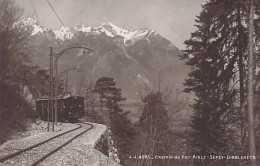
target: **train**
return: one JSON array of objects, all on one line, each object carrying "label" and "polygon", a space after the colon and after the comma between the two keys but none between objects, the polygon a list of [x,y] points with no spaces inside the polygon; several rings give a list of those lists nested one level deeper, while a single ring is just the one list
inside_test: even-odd
[{"label": "train", "polygon": [[[57,120],[61,122],[68,121],[75,121],[84,116],[85,113],[84,108],[84,97],[82,96],[67,94],[68,95],[58,96],[57,99],[58,107],[57,112],[58,118]],[[36,105],[36,111],[41,119],[43,120],[47,120],[48,112],[48,104],[50,104],[50,107],[52,102],[49,103],[49,98],[48,96],[44,96],[39,98],[35,101]],[[51,108],[49,113],[50,121],[52,118],[52,113]],[[53,106],[54,106],[53,110],[55,110],[55,99],[54,97]]]}]

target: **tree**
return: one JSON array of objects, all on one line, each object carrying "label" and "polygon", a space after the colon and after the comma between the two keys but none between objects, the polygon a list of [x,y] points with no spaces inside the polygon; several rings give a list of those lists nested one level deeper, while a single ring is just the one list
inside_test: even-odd
[{"label": "tree", "polygon": [[[119,153],[120,163],[124,165],[126,160],[127,159],[130,152],[131,144],[131,140],[133,133],[132,126],[130,121],[128,118],[128,112],[125,112],[122,108],[121,110],[120,105],[119,103],[125,100],[127,100],[126,99],[122,97],[121,89],[116,87],[116,83],[115,83],[113,78],[107,77],[100,77],[96,82],[95,86],[95,90],[100,96],[100,105],[102,112],[103,116],[104,115],[106,111],[108,115],[105,120],[108,127],[111,131],[113,140],[115,141],[115,146],[117,149]],[[103,109],[103,105],[105,105],[107,109],[105,112]]]},{"label": "tree", "polygon": [[[249,54],[248,63],[248,79],[249,77],[248,84],[248,93],[247,97],[248,107],[248,118],[249,142],[249,155],[254,156],[256,156],[256,149],[255,137],[254,114],[254,105],[253,101],[254,95],[253,85],[254,69],[254,57],[253,53],[254,49],[253,47],[254,43],[253,44],[254,22],[254,9],[255,7],[254,0],[250,0],[250,9],[248,31],[248,50]],[[251,166],[256,166],[257,164],[256,160],[251,160],[250,163]]]},{"label": "tree", "polygon": [[85,110],[86,114],[85,113],[87,119],[87,115],[91,120],[93,120],[97,123],[105,123],[101,121],[101,116],[97,114],[100,112],[95,111],[96,94],[95,91],[95,85],[92,81],[92,79],[89,83],[84,85],[84,89],[83,94],[85,98],[85,102],[86,108],[85,106],[86,112]]},{"label": "tree", "polygon": [[163,165],[167,166],[176,165],[185,165],[190,161],[184,160],[173,160],[169,159],[163,160],[158,160],[150,159],[156,155],[166,156],[170,154],[173,156],[175,155],[179,155],[181,150],[183,153],[187,151],[187,145],[186,145],[188,141],[186,131],[176,130],[176,128],[180,129],[180,128],[184,129],[185,125],[178,126],[174,125],[175,122],[179,123],[183,120],[178,113],[183,112],[184,114],[184,109],[185,105],[184,102],[178,95],[179,93],[177,89],[177,94],[172,93],[172,90],[167,87],[162,89],[160,76],[157,81],[151,86],[145,88],[145,93],[142,94],[142,105],[140,106],[141,114],[139,121],[135,125],[135,130],[134,145],[132,148],[132,154],[137,154],[130,156],[134,159],[129,159],[129,165],[144,166],[159,166]]},{"label": "tree", "polygon": [[37,67],[29,65],[30,60],[26,53],[28,37],[31,33],[32,29],[26,26],[21,20],[23,10],[17,6],[13,0],[0,0],[0,95],[0,113],[1,117],[0,124],[0,130],[4,133],[0,138],[0,142],[4,141],[13,131],[21,129],[25,129],[25,124],[27,121],[27,119],[31,119],[35,118],[35,114],[30,103],[34,97],[44,93],[44,87],[46,82],[42,81],[37,81],[39,76],[43,78],[46,76],[42,70]]},{"label": "tree", "polygon": [[[167,150],[166,152],[165,148],[170,145],[166,145],[163,138],[167,138],[168,128],[168,121],[169,123],[168,115],[166,109],[166,105],[163,98],[163,94],[160,92],[152,92],[147,95],[143,100],[144,105],[142,115],[141,114],[139,125],[142,126],[141,129],[144,136],[143,135],[141,146],[138,153],[139,155],[146,154],[152,156],[156,154],[167,154]],[[152,160],[143,159],[138,161],[137,165],[144,166],[158,165],[159,164]],[[158,163],[163,164],[163,160]],[[164,165],[166,165],[165,162]]]},{"label": "tree", "polygon": [[[190,40],[185,41],[187,48],[183,57],[187,60],[187,65],[191,66],[192,70],[189,74],[189,78],[185,81],[186,92],[194,92],[197,98],[193,106],[194,112],[191,125],[194,130],[193,139],[194,153],[204,155],[215,154],[217,155],[230,153],[234,153],[233,149],[239,145],[241,138],[241,134],[243,130],[243,110],[245,98],[245,89],[244,85],[245,79],[244,74],[246,55],[246,32],[245,23],[243,15],[246,12],[245,1],[224,0],[212,0],[203,5],[203,10],[197,20],[197,31],[193,32]],[[233,137],[235,141],[231,142],[226,138]],[[202,165],[201,161],[197,161],[196,165]],[[238,106],[238,101],[240,101],[240,109]],[[242,152],[243,148],[242,147],[238,151]]]},{"label": "tree", "polygon": [[[257,159],[259,159],[260,157],[260,102],[256,102],[254,109],[255,117],[256,131],[255,136],[256,134],[256,145]],[[260,71],[258,71],[256,88],[256,93],[255,97],[256,101],[259,101],[260,99]]]},{"label": "tree", "polygon": [[[219,146],[221,141],[223,141],[220,137],[220,133],[224,131],[214,131],[215,126],[218,125],[215,123],[221,124],[221,122],[216,119],[211,118],[211,115],[215,112],[217,112],[217,107],[216,103],[220,103],[213,98],[209,101],[209,96],[220,95],[213,91],[212,82],[216,76],[217,71],[219,67],[215,68],[214,61],[216,64],[216,57],[219,57],[217,50],[210,50],[212,43],[211,41],[214,36],[214,31],[210,28],[213,23],[213,13],[209,13],[205,8],[204,10],[198,18],[197,23],[202,24],[197,26],[198,30],[192,34],[192,38],[184,43],[192,49],[186,50],[186,58],[192,57],[186,64],[193,66],[193,70],[189,75],[190,78],[186,80],[185,84],[187,87],[186,92],[194,91],[198,99],[193,107],[195,111],[192,120],[192,126],[194,130],[193,139],[193,150],[198,149],[198,151],[193,151],[194,154],[201,155],[216,154],[216,152],[209,151],[210,149],[223,148],[224,145]],[[223,129],[223,125],[215,128],[219,129]],[[197,165],[201,165],[200,161],[198,161]]]},{"label": "tree", "polygon": [[22,10],[14,4],[14,1],[1,0],[0,3],[1,7],[0,8],[0,51],[0,65],[1,69],[0,76],[0,88],[1,94],[0,96],[1,106],[8,107],[13,107],[17,105],[19,100],[9,100],[12,98],[19,98],[22,92],[20,88],[22,84],[26,83],[25,79],[28,77],[24,77],[29,68],[29,67],[24,64],[28,57],[23,53],[22,49],[24,49],[25,41],[26,37],[28,36],[30,31],[25,29],[25,27],[19,21],[22,14]]},{"label": "tree", "polygon": [[125,101],[127,99],[122,97],[121,89],[119,88],[111,88],[110,91],[110,95],[109,93],[106,97],[106,105],[110,112],[114,111],[118,111],[119,109],[119,102]]},{"label": "tree", "polygon": [[98,79],[95,84],[95,92],[99,94],[100,96],[100,108],[101,112],[103,110],[103,106],[104,100],[110,92],[114,90],[115,89],[114,85],[115,87],[115,81],[114,83],[113,78],[107,77],[102,77]]},{"label": "tree", "polygon": [[[206,154],[213,153],[219,154],[236,153],[245,155],[247,151],[245,146],[247,143],[245,142],[247,134],[245,128],[247,106],[251,105],[246,100],[249,94],[245,85],[248,80],[247,74],[253,76],[247,70],[249,64],[249,53],[247,45],[249,44],[248,36],[250,31],[246,30],[250,27],[247,23],[250,6],[251,1],[245,0],[211,0],[203,6],[203,10],[197,20],[197,30],[192,34],[191,39],[185,41],[187,48],[183,57],[187,61],[187,65],[191,66],[192,70],[189,74],[189,78],[185,81],[186,92],[194,92],[197,98],[193,106],[194,110],[194,114],[191,125],[194,130],[193,140],[194,150],[196,147],[198,155],[202,152]],[[251,34],[251,40],[255,41],[254,47],[255,55],[259,56],[259,32],[257,29],[260,23],[259,16],[259,12],[255,12],[256,19],[251,18],[251,27],[256,28],[256,32]],[[256,0],[255,7],[259,10],[260,1]],[[206,141],[207,136],[212,142],[216,141],[213,145]],[[243,164],[239,160],[232,163]],[[252,65],[253,70],[259,63]],[[217,127],[220,131],[210,130]],[[231,142],[226,138],[232,138]],[[196,163],[200,165],[203,163]]]}]

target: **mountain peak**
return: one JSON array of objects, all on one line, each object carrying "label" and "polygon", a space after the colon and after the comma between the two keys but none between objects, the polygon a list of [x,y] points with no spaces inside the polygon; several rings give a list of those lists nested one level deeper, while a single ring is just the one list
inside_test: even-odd
[{"label": "mountain peak", "polygon": [[113,30],[114,32],[119,33],[128,33],[129,31],[128,30],[118,26],[108,21],[106,22],[101,24],[101,26],[103,26],[105,28],[109,28]]},{"label": "mountain peak", "polygon": [[63,41],[71,39],[73,36],[73,35],[69,28],[67,27],[62,26],[60,29],[61,30],[55,31],[54,32],[54,33],[56,37],[57,38],[61,39]]},{"label": "mountain peak", "polygon": [[100,28],[102,29],[104,28],[105,30],[110,32],[110,34],[111,32],[113,36],[117,36],[118,35],[122,36],[122,34],[130,33],[129,32],[129,31],[123,28],[121,28],[112,23],[107,21],[108,22],[106,22],[102,24],[101,24]]},{"label": "mountain peak", "polygon": [[41,33],[47,30],[48,29],[43,28],[42,26],[38,24],[36,20],[30,17],[26,18],[25,18],[21,21],[24,26],[29,26],[33,27],[33,30],[31,35],[35,35],[40,32]]},{"label": "mountain peak", "polygon": [[[67,27],[62,26],[59,30],[53,31],[51,30],[55,35],[56,38],[62,40],[62,41],[69,40],[72,38],[75,31],[82,32],[88,34],[98,35],[102,33],[103,33],[107,36],[112,37],[112,38],[118,36],[122,37],[125,45],[128,45],[133,43],[144,38],[146,38],[152,34],[152,33],[156,34],[155,31],[147,29],[132,30],[128,30],[124,28],[118,26],[108,21],[103,23],[99,26],[97,27],[91,27],[84,24],[76,24],[73,29],[72,31]],[[33,36],[39,33],[48,32],[48,29],[43,27],[37,23],[37,21],[32,18],[28,17],[30,18],[24,18],[22,22],[25,26],[29,26],[33,27],[33,30],[31,35]]]},{"label": "mountain peak", "polygon": [[116,36],[120,36],[124,38],[124,43],[128,42],[129,40],[131,44],[133,42],[141,39],[148,35],[149,35],[155,31],[147,29],[135,30],[128,30],[124,28],[119,27],[112,23],[108,21],[107,22],[100,24],[102,25],[97,28],[99,28],[101,32],[105,32],[108,36],[114,37]]},{"label": "mountain peak", "polygon": [[25,18],[21,21],[26,25],[35,25],[36,24],[36,20],[30,17],[26,18]]},{"label": "mountain peak", "polygon": [[90,32],[92,28],[84,24],[77,24],[74,26],[74,30],[84,32]]},{"label": "mountain peak", "polygon": [[119,26],[117,26],[112,23],[108,21],[105,22],[100,25],[105,26],[117,27]]}]

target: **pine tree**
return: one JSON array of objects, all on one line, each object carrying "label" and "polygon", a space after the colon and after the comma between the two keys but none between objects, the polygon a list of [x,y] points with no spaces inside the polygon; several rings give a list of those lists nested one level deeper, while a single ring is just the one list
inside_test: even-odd
[{"label": "pine tree", "polygon": [[[192,72],[189,73],[189,79],[185,81],[186,88],[186,92],[194,92],[197,97],[194,107],[194,116],[192,120],[192,126],[195,130],[194,141],[194,147],[197,147],[198,153],[212,153],[212,149],[215,153],[224,154],[228,153],[247,155],[246,144],[246,138],[247,134],[246,130],[247,118],[246,120],[247,103],[246,99],[247,95],[247,89],[245,85],[247,81],[248,55],[248,21],[250,0],[212,0],[203,5],[203,10],[197,20],[197,31],[192,34],[191,39],[184,42],[187,46],[186,53],[183,57],[192,68]],[[255,32],[253,35],[255,55],[255,59],[259,59],[259,24],[260,26],[259,12],[260,0],[254,0],[256,9],[254,23]],[[203,138],[211,134],[216,140],[224,144],[213,147],[206,142],[206,146],[203,147],[204,142]],[[210,130],[210,124],[214,128],[223,128],[218,132]],[[253,66],[254,70],[259,64],[258,60]],[[255,88],[258,83],[254,81]],[[238,161],[236,164],[244,164]],[[207,128],[208,131],[203,134]],[[198,140],[202,140],[200,143]]]},{"label": "pine tree", "polygon": [[107,77],[102,77],[98,79],[95,84],[95,92],[99,94],[100,96],[100,108],[101,112],[103,110],[103,106],[105,98],[109,95],[109,93],[115,89],[115,81],[114,83],[113,78]]},{"label": "pine tree", "polygon": [[[125,165],[126,159],[128,158],[131,147],[131,139],[133,134],[132,127],[130,120],[128,118],[128,112],[126,112],[122,109],[120,107],[120,102],[121,102],[127,99],[126,98],[122,97],[122,93],[120,88],[117,88],[113,78],[107,77],[100,77],[96,82],[95,86],[95,90],[100,96],[100,107],[101,107],[103,111],[102,112],[103,116],[107,111],[108,116],[106,120],[108,128],[110,129],[112,133],[112,137],[115,141],[115,145],[118,150],[119,154],[120,162],[121,164]],[[103,110],[103,105],[105,105],[108,111]]]},{"label": "pine tree", "polygon": [[[232,151],[238,142],[237,137],[242,128],[232,128],[229,126],[240,126],[243,120],[241,117],[242,113],[237,110],[237,96],[239,96],[240,102],[240,111],[242,109],[245,98],[245,94],[244,81],[245,83],[244,72],[245,64],[241,62],[245,61],[246,43],[246,30],[244,26],[244,22],[242,16],[245,11],[245,5],[242,1],[226,0],[211,0],[203,6],[203,10],[197,20],[197,31],[192,34],[191,39],[186,41],[187,48],[184,57],[187,61],[187,65],[191,66],[192,70],[189,74],[189,79],[185,81],[186,92],[194,92],[197,97],[196,102],[193,106],[194,110],[194,114],[191,125],[194,130],[193,140],[194,149],[198,149],[193,153],[198,154],[207,155],[211,154],[222,155]],[[233,137],[236,141],[230,142],[227,138]],[[197,165],[201,165],[203,161],[198,161]],[[239,82],[239,86],[236,84]]]}]

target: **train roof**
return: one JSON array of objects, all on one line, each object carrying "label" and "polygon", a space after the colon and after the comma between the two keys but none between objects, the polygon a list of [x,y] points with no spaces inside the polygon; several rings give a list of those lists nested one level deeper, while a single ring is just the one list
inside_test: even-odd
[{"label": "train roof", "polygon": [[[58,96],[57,100],[58,98],[58,100],[61,99],[76,98],[85,98],[83,96],[75,95],[65,95],[61,96]],[[35,100],[38,101],[44,101],[49,100],[49,97],[47,96],[43,96]],[[55,100],[55,97],[54,98]]]}]

